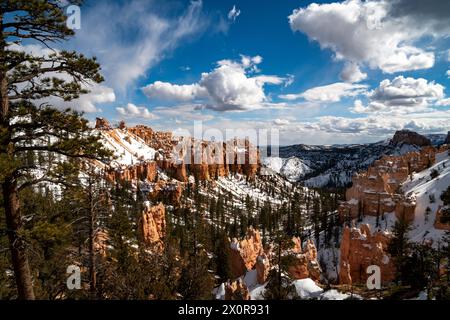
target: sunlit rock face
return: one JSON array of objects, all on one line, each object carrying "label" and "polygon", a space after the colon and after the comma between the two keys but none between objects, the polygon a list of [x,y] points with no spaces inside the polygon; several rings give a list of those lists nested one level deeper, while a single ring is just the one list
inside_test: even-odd
[{"label": "sunlit rock face", "polygon": [[399,156],[385,156],[378,160],[365,172],[359,173],[354,176],[352,180],[353,184],[346,192],[346,202],[343,202],[338,209],[341,220],[352,219],[365,215],[374,216],[380,216],[386,213],[395,212],[397,218],[404,218],[408,221],[413,221],[416,204],[414,198],[409,198],[403,194],[400,188],[402,183],[406,181],[413,172],[419,172],[431,166],[435,161],[436,149],[433,147],[424,147],[420,151],[412,152]]},{"label": "sunlit rock face", "polygon": [[144,208],[140,221],[140,227],[142,235],[142,239],[145,244],[159,245],[163,246],[163,239],[165,235],[166,230],[165,209],[164,205],[161,203],[154,206],[147,204]]},{"label": "sunlit rock face", "polygon": [[96,118],[96,122],[95,127],[97,129],[104,130],[108,130],[112,128],[110,124],[106,119],[102,118]]},{"label": "sunlit rock face", "polygon": [[249,291],[243,280],[239,278],[237,280],[226,283],[225,288],[225,300],[250,300],[250,296]]},{"label": "sunlit rock face", "polygon": [[307,278],[310,278],[316,281],[320,281],[321,269],[319,263],[317,260],[317,250],[313,242],[309,239],[302,250],[301,246],[301,242],[299,238],[294,237],[293,239],[294,245],[293,249],[290,250],[293,256],[293,258],[288,270],[291,276],[295,280],[299,280]]},{"label": "sunlit rock face", "polygon": [[442,207],[439,207],[437,211],[434,226],[436,229],[450,231],[450,223],[444,223],[441,221],[442,215],[443,217]]},{"label": "sunlit rock face", "polygon": [[340,259],[339,280],[340,284],[365,283],[369,275],[367,272],[367,266],[375,265],[380,267],[381,277],[382,283],[387,283],[393,281],[395,277],[395,267],[393,262],[387,252],[387,247],[391,238],[390,234],[383,232],[376,232],[372,234],[368,225],[364,224],[357,228],[353,228],[345,227],[341,241],[340,252]]},{"label": "sunlit rock face", "polygon": [[258,284],[264,284],[267,280],[269,274],[270,268],[270,264],[269,257],[264,253],[263,253],[257,257],[257,260],[255,266],[257,274],[257,280]]},{"label": "sunlit rock face", "polygon": [[232,275],[234,278],[239,277],[245,274],[248,270],[252,270],[255,266],[257,262],[258,256],[263,255],[264,252],[260,233],[259,231],[250,227],[247,231],[246,236],[241,241],[235,238],[230,241],[230,262],[229,260]]}]

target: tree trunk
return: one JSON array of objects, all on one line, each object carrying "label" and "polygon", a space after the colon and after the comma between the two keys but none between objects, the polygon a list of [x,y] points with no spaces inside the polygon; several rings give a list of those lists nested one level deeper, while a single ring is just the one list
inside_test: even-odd
[{"label": "tree trunk", "polygon": [[7,114],[9,110],[9,100],[7,95],[8,93],[7,87],[8,85],[6,76],[5,72],[1,71],[0,72],[0,105],[1,103],[0,112],[0,120],[3,122],[7,118]]},{"label": "tree trunk", "polygon": [[91,298],[94,299],[96,295],[96,274],[95,251],[95,244],[94,240],[95,236],[95,230],[96,216],[94,207],[92,182],[93,181],[89,180],[89,196],[88,194],[89,202],[89,266],[90,284],[90,288]]},{"label": "tree trunk", "polygon": [[32,283],[32,279],[26,249],[26,245],[19,233],[21,226],[21,219],[20,208],[17,185],[11,178],[6,178],[2,186],[7,229],[13,266],[19,299],[28,300],[34,300],[35,298]]}]

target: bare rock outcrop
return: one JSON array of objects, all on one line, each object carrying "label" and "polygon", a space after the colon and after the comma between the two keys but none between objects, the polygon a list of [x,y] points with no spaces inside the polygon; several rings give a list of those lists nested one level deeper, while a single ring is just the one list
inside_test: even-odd
[{"label": "bare rock outcrop", "polygon": [[244,282],[240,277],[238,280],[227,282],[225,286],[225,300],[250,300],[250,295],[247,287]]},{"label": "bare rock outcrop", "polygon": [[235,238],[230,241],[230,265],[232,276],[235,278],[239,277],[245,274],[248,270],[252,270],[255,266],[258,256],[263,255],[263,247],[260,232],[257,230],[251,227],[247,230],[247,234],[244,239],[240,240],[240,241]]},{"label": "bare rock outcrop", "polygon": [[349,285],[356,283],[366,283],[368,276],[367,271],[367,267],[371,265],[375,265],[380,267],[382,283],[387,283],[392,281],[395,276],[395,267],[392,260],[387,253],[387,247],[390,239],[390,235],[384,232],[376,232],[372,234],[368,225],[363,224],[358,228],[353,228],[345,227],[341,241],[340,254],[339,283]]},{"label": "bare rock outcrop", "polygon": [[264,284],[267,280],[269,274],[270,268],[270,264],[269,257],[264,253],[263,253],[257,257],[257,259],[255,267],[256,267],[257,279],[258,284]]},{"label": "bare rock outcrop", "polygon": [[165,209],[164,204],[160,203],[154,206],[150,206],[147,202],[140,220],[140,226],[144,243],[149,244],[158,244],[162,245],[162,241],[165,235],[166,230]]},{"label": "bare rock outcrop", "polygon": [[[291,252],[294,258],[291,265],[288,268],[289,273],[293,279],[298,280],[308,278],[310,278],[316,281],[320,280],[321,270],[320,266],[317,260],[317,252],[316,248],[314,244],[311,240],[308,240],[305,245],[301,252],[298,252],[298,247],[294,247]],[[294,238],[294,244],[298,238]]]},{"label": "bare rock outcrop", "polygon": [[391,144],[396,145],[406,144],[411,145],[422,146],[420,147],[427,146],[431,146],[431,142],[428,138],[413,131],[407,130],[398,130],[394,135],[393,139],[391,140]]},{"label": "bare rock outcrop", "polygon": [[167,181],[161,180],[155,183],[147,184],[150,189],[147,196],[150,201],[155,202],[162,202],[178,207],[181,203],[181,199],[183,190],[183,186],[180,182],[176,181],[169,182]]},{"label": "bare rock outcrop", "polygon": [[95,128],[101,130],[108,130],[112,129],[111,125],[110,124],[106,119],[102,118],[96,118],[96,121]]},{"label": "bare rock outcrop", "polygon": [[424,147],[421,151],[415,152],[410,152],[401,156],[385,156],[378,160],[365,172],[355,174],[352,180],[353,184],[346,192],[346,201],[341,204],[339,208],[339,214],[342,222],[346,219],[354,219],[359,216],[369,215],[370,216],[381,216],[385,213],[395,212],[397,218],[403,217],[409,221],[413,221],[416,204],[414,198],[410,198],[404,195],[400,189],[402,183],[408,179],[413,172],[419,172],[431,166],[435,161],[436,149],[432,147]]},{"label": "bare rock outcrop", "polygon": [[442,207],[439,207],[436,213],[436,217],[435,221],[434,226],[436,229],[450,231],[450,223],[446,223],[442,222],[442,215],[443,217]]},{"label": "bare rock outcrop", "polygon": [[148,182],[152,182],[156,180],[157,174],[157,165],[155,161],[144,161],[146,162],[141,162],[134,165],[125,166],[117,167],[112,167],[108,168],[105,174],[108,181],[113,183],[122,181],[126,181],[130,182],[140,180],[144,180]]}]

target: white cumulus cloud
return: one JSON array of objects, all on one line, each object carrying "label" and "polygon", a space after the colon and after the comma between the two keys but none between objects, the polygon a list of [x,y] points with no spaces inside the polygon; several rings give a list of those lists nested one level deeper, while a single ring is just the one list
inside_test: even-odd
[{"label": "white cumulus cloud", "polygon": [[132,103],[128,103],[125,107],[117,107],[116,110],[121,116],[128,118],[141,118],[149,120],[155,119],[159,118],[156,115],[151,112],[145,107],[139,107]]},{"label": "white cumulus cloud", "polygon": [[380,82],[379,86],[374,90],[368,94],[369,102],[367,106],[364,106],[361,101],[356,101],[355,106],[353,111],[359,113],[382,112],[387,112],[418,111],[427,109],[432,103],[439,104],[445,98],[444,87],[440,84],[421,78],[416,79],[411,77],[398,76],[392,80],[386,79]]},{"label": "white cumulus cloud", "polygon": [[344,67],[340,74],[340,78],[345,82],[353,83],[362,81],[363,80],[367,78],[367,74],[362,72],[359,67],[358,64],[354,63],[346,62],[348,63],[345,63]]},{"label": "white cumulus cloud", "polygon": [[327,85],[315,87],[307,90],[305,92],[297,94],[292,94],[280,95],[280,98],[287,100],[291,100],[304,99],[311,102],[339,102],[342,98],[347,97],[353,97],[361,94],[365,92],[368,86],[367,85],[346,83],[342,82],[339,82]]},{"label": "white cumulus cloud", "polygon": [[202,73],[200,80],[196,83],[184,85],[180,85],[157,81],[144,87],[143,92],[150,98],[155,98],[168,101],[193,101],[202,102],[206,108],[218,111],[245,110],[251,110],[261,108],[268,102],[268,98],[265,93],[264,88],[265,84],[281,85],[288,79],[272,75],[264,75],[260,74],[253,76],[251,75],[260,71],[257,67],[262,61],[262,56],[249,56],[241,55],[241,61],[236,61],[227,59],[218,61],[216,68],[209,72]]},{"label": "white cumulus cloud", "polygon": [[[335,54],[336,59],[350,61],[360,64],[366,64],[371,68],[378,68],[387,73],[431,68],[435,61],[434,53],[418,47],[414,44],[425,35],[434,36],[445,35],[445,31],[440,33],[433,27],[437,24],[420,24],[415,21],[412,10],[408,11],[406,16],[394,15],[396,7],[396,1],[373,1],[347,0],[340,3],[319,4],[313,3],[305,8],[296,9],[288,18],[292,30],[305,33],[310,39],[318,42],[322,48],[331,49]],[[431,15],[430,20],[435,17]]]}]

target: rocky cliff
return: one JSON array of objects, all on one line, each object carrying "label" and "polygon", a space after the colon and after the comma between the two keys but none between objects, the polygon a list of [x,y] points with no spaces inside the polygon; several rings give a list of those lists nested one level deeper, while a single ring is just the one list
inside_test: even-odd
[{"label": "rocky cliff", "polygon": [[403,144],[419,146],[421,147],[426,146],[431,146],[431,140],[426,137],[419,134],[415,132],[408,130],[398,130],[394,135],[394,136],[391,141],[391,144],[395,145],[399,145]]},{"label": "rocky cliff", "polygon": [[248,270],[252,270],[256,266],[259,255],[263,259],[267,258],[264,254],[264,252],[260,232],[257,230],[250,227],[247,231],[246,236],[241,240],[234,238],[229,241],[230,255],[229,254],[230,259],[229,264],[230,264],[232,276],[235,278],[239,277],[245,274]]},{"label": "rocky cliff", "polygon": [[301,242],[299,238],[293,237],[294,247],[291,252],[294,258],[291,264],[288,269],[291,276],[294,280],[299,280],[307,278],[310,278],[316,281],[320,281],[321,270],[320,266],[317,260],[317,252],[316,248],[314,244],[311,240],[308,240],[303,249],[301,246]]},{"label": "rocky cliff", "polygon": [[366,215],[373,216],[381,216],[385,213],[395,212],[397,218],[403,217],[409,221],[414,220],[415,204],[414,199],[409,198],[402,193],[400,189],[401,184],[409,178],[413,172],[419,172],[431,166],[435,161],[436,149],[433,147],[425,147],[417,152],[410,152],[404,155],[398,156],[385,156],[374,162],[372,166],[365,172],[355,174],[352,180],[353,184],[346,192],[346,202],[342,203],[339,208],[339,214],[342,221],[359,217]]},{"label": "rocky cliff", "polygon": [[350,285],[353,283],[366,283],[368,276],[367,271],[367,267],[371,265],[375,265],[380,267],[382,284],[394,280],[395,274],[395,267],[392,260],[387,253],[387,248],[390,238],[390,234],[383,232],[376,232],[372,234],[369,226],[364,224],[357,228],[353,228],[345,227],[341,240],[340,251],[339,283]]},{"label": "rocky cliff", "polygon": [[166,231],[165,208],[163,204],[159,203],[158,205],[152,206],[147,202],[145,207],[140,220],[140,226],[142,238],[144,243],[154,245],[161,245]]}]

